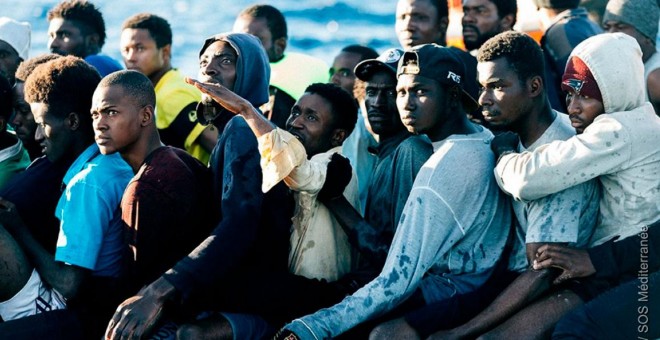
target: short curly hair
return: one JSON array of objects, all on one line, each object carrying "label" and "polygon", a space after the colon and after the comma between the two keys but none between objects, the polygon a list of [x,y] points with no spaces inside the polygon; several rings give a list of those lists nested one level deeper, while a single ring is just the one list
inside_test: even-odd
[{"label": "short curly hair", "polygon": [[38,66],[26,79],[24,91],[26,103],[42,103],[48,106],[54,115],[63,118],[71,112],[78,113],[82,124],[91,126],[91,117],[90,112],[94,90],[102,78],[96,69],[78,57],[70,56],[63,56]]},{"label": "short curly hair", "polygon": [[121,26],[122,31],[125,29],[146,29],[154,40],[158,49],[168,45],[172,45],[172,31],[170,25],[166,19],[151,13],[139,13],[128,18]]},{"label": "short curly hair", "polygon": [[61,18],[65,20],[72,21],[83,24],[84,27],[80,29],[89,34],[84,30],[90,30],[99,35],[99,47],[103,47],[106,37],[105,28],[105,24],[101,11],[93,4],[86,0],[67,0],[61,2],[49,11],[47,15],[48,22],[56,18]]},{"label": "short curly hair", "polygon": [[357,105],[355,99],[344,89],[332,83],[315,83],[310,85],[305,89],[305,93],[316,94],[324,98],[331,104],[333,117],[334,128],[345,129],[348,137],[355,127],[357,120]]},{"label": "short curly hair", "polygon": [[138,71],[130,70],[122,70],[120,71],[114,72],[104,77],[98,85],[99,88],[103,87],[120,86],[124,91],[124,95],[133,99],[134,99],[136,105],[141,106],[150,105],[155,108],[156,104],[156,97],[153,85],[150,79]]},{"label": "short curly hair", "polygon": [[15,74],[15,77],[17,81],[25,82],[27,78],[34,70],[38,66],[47,62],[61,57],[61,55],[52,53],[48,53],[42,55],[31,58],[22,62],[18,67]]},{"label": "short curly hair", "polygon": [[526,34],[514,31],[506,31],[495,36],[485,42],[479,49],[477,55],[477,62],[483,62],[492,61],[499,58],[505,58],[510,66],[516,73],[520,81],[523,82],[533,77],[538,76],[542,79],[545,85],[544,64],[544,60],[543,53],[540,47],[531,37]]}]

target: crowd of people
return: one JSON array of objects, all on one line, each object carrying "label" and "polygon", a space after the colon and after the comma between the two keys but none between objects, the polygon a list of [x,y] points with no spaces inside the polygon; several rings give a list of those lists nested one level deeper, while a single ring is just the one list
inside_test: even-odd
[{"label": "crowd of people", "polygon": [[195,79],[182,75],[171,62],[173,33],[167,19],[151,13],[138,13],[123,21],[120,37],[121,63],[101,53],[106,37],[102,12],[89,0],[64,0],[48,11],[50,54],[30,57],[31,25],[16,18],[0,17],[0,318],[0,338],[25,339],[427,339],[651,339],[660,337],[660,60],[655,44],[660,16],[657,0],[608,0],[601,22],[595,22],[577,0],[535,0],[545,30],[540,42],[515,29],[517,0],[462,0],[463,49],[447,46],[448,5],[445,0],[398,0],[394,30],[401,45],[379,52],[367,46],[349,45],[336,55],[331,66],[313,56],[287,51],[288,31],[284,15],[272,5],[254,4],[237,14],[232,31],[200,38],[199,71]]}]

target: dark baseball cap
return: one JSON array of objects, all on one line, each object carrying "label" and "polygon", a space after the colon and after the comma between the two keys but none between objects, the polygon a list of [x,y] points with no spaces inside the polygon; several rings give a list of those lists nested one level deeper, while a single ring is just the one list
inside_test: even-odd
[{"label": "dark baseball cap", "polygon": [[444,47],[436,44],[425,44],[416,46],[409,50],[405,51],[399,62],[397,70],[397,78],[403,74],[420,75],[437,81],[442,84],[449,85],[458,85],[461,89],[461,96],[464,112],[472,112],[480,106],[476,101],[465,89],[466,74],[465,67],[461,59],[453,49]]},{"label": "dark baseball cap", "polygon": [[396,68],[397,70],[399,60],[403,54],[402,50],[394,48],[385,51],[375,59],[368,59],[361,62],[356,65],[354,72],[357,78],[363,81],[367,81],[378,71],[384,70],[390,72],[394,76],[396,76]]}]

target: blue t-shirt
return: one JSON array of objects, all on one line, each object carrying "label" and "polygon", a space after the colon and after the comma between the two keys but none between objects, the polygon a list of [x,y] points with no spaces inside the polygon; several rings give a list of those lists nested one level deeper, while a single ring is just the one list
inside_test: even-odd
[{"label": "blue t-shirt", "polygon": [[58,203],[55,214],[60,219],[60,228],[54,260],[92,270],[94,276],[120,277],[123,247],[122,226],[120,203],[124,190],[133,175],[132,169],[117,153],[107,156],[100,154],[97,144],[93,144],[86,149],[74,162],[65,175],[63,182],[66,187]]},{"label": "blue t-shirt", "polygon": [[83,59],[95,68],[103,78],[104,77],[109,74],[123,69],[120,63],[108,56],[103,54],[96,54],[94,55],[89,55]]}]

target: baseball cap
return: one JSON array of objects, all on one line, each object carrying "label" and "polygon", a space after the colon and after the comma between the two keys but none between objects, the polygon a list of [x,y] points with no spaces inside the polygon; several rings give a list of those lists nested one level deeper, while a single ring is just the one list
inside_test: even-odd
[{"label": "baseball cap", "polygon": [[383,70],[388,71],[394,76],[396,76],[396,72],[399,60],[403,54],[402,50],[394,48],[385,51],[375,59],[364,60],[356,65],[354,72],[357,78],[363,81],[368,81],[375,72]]},{"label": "baseball cap", "polygon": [[17,53],[20,58],[24,60],[28,60],[28,53],[30,46],[30,41],[31,27],[29,23],[25,22],[19,22],[13,19],[6,17],[0,17],[0,39],[8,43]]},{"label": "baseball cap", "polygon": [[453,49],[434,44],[425,44],[416,46],[411,49],[406,51],[400,59],[397,70],[397,78],[403,74],[410,74],[423,76],[437,81],[442,84],[449,85],[458,85],[461,89],[461,97],[464,111],[469,112],[476,110],[479,106],[475,99],[465,90],[466,73],[464,64]]}]

